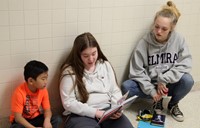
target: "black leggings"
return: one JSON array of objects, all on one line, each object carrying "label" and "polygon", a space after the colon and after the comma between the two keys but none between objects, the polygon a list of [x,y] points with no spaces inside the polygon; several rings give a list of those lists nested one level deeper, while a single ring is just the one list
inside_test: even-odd
[{"label": "black leggings", "polygon": [[124,114],[118,119],[108,119],[104,121],[99,125],[97,124],[98,122],[98,120],[93,118],[82,116],[77,115],[75,114],[71,114],[69,118],[68,118],[66,122],[65,120],[64,128],[133,128],[133,127],[129,120]]},{"label": "black leggings", "polygon": [[[26,119],[29,123],[36,127],[43,127],[44,117],[43,113],[42,115],[40,115],[32,119]],[[52,116],[51,119],[51,123],[53,127],[54,128],[59,128],[60,123],[61,125],[62,119],[60,116]],[[24,126],[14,121],[11,125],[11,127],[9,128],[26,128]]]}]

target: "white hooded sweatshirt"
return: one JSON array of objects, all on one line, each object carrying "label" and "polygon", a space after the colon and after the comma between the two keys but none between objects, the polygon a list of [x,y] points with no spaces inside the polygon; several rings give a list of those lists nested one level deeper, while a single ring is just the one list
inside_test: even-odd
[{"label": "white hooded sweatshirt", "polygon": [[65,110],[62,115],[67,115],[70,113],[79,114],[77,115],[92,117],[90,118],[94,118],[96,113],[97,109],[103,109],[107,107],[111,104],[116,104],[118,99],[120,99],[122,95],[120,90],[117,84],[113,70],[113,69],[108,61],[97,61],[95,71],[91,73],[85,70],[84,72],[83,81],[87,90],[89,94],[89,98],[87,102],[85,103],[80,102],[80,98],[78,92],[77,87],[74,88],[75,75],[69,75],[73,73],[72,69],[73,68],[69,67],[63,71],[61,79],[60,88],[60,93],[63,106]]}]

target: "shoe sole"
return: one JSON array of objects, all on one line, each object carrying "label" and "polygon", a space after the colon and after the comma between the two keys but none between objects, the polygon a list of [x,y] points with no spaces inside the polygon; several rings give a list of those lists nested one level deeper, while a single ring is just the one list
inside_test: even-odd
[{"label": "shoe sole", "polygon": [[171,115],[175,120],[179,122],[183,122],[184,121],[184,117],[181,118],[183,119],[178,118],[171,114]]}]

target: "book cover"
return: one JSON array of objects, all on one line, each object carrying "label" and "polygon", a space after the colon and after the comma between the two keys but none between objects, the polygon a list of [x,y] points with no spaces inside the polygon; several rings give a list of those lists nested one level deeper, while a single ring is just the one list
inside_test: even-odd
[{"label": "book cover", "polygon": [[165,115],[159,114],[154,114],[151,121],[151,125],[162,126],[164,126],[165,122]]},{"label": "book cover", "polygon": [[126,100],[125,100],[128,95],[128,91],[126,94],[122,96],[123,97],[119,99],[117,103],[118,103],[118,104],[114,106],[110,109],[104,112],[104,113],[100,119],[98,123],[99,124],[105,120],[110,117],[115,113],[123,110],[129,107],[135,100],[138,96],[133,96],[129,98]]},{"label": "book cover", "polygon": [[164,128],[164,126],[161,126],[151,125],[150,122],[146,122],[141,120],[138,122],[138,127],[136,128]]}]

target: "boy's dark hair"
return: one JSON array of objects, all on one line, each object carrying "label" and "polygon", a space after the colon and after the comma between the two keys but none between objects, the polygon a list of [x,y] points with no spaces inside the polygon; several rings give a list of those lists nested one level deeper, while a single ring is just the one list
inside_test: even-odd
[{"label": "boy's dark hair", "polygon": [[28,77],[29,79],[30,77],[34,79],[35,81],[37,77],[41,74],[48,71],[48,67],[43,63],[39,61],[33,60],[31,61],[29,61],[24,67],[24,77],[25,81],[28,81]]}]

